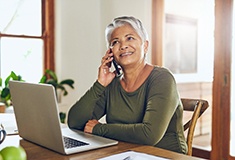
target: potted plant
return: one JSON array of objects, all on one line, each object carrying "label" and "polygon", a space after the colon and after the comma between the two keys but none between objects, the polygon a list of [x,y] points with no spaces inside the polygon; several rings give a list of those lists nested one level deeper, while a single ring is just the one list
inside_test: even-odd
[{"label": "potted plant", "polygon": [[[41,78],[39,83],[44,83],[53,85],[56,91],[56,94],[58,103],[61,103],[61,99],[63,95],[64,96],[68,95],[68,90],[67,92],[66,86],[70,87],[70,88],[74,89],[74,80],[70,79],[66,79],[61,81],[59,81],[55,72],[49,69],[46,69],[44,74]],[[66,113],[62,112],[59,113],[61,121],[63,124],[64,122],[66,117]]]},{"label": "potted plant", "polygon": [[55,72],[49,69],[46,69],[44,74],[40,80],[39,84],[40,83],[44,83],[53,85],[56,91],[57,99],[60,104],[62,95],[64,96],[68,95],[68,92],[65,86],[67,85],[68,86],[73,89],[74,89],[74,80],[70,79],[66,79],[61,81],[59,81]]},{"label": "potted plant", "polygon": [[[4,80],[0,77],[0,102],[6,105],[4,106],[7,107],[8,107],[12,105],[11,100],[11,96],[9,86],[9,81],[12,80],[23,81],[21,76],[20,75],[16,75],[15,72],[11,71],[10,75],[6,78],[4,82],[2,81]],[[3,87],[3,82],[4,84],[4,85]]]}]

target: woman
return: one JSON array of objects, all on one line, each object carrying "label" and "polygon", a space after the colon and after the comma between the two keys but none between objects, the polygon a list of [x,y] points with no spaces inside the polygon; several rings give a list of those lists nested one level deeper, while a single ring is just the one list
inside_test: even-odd
[{"label": "woman", "polygon": [[[82,130],[86,132],[122,141],[147,145],[151,145],[181,153],[187,153],[187,147],[183,131],[182,118],[183,109],[173,75],[166,69],[146,63],[146,57],[149,43],[147,33],[139,20],[133,17],[119,17],[114,19],[112,23],[106,27],[106,38],[108,49],[102,60],[99,68],[98,79],[93,85],[77,103],[73,105],[69,112],[68,120],[68,124],[70,128]],[[115,76],[116,71],[111,72],[111,64],[114,59],[120,66],[123,74],[119,77]],[[105,114],[107,123],[103,124],[98,121]]]}]

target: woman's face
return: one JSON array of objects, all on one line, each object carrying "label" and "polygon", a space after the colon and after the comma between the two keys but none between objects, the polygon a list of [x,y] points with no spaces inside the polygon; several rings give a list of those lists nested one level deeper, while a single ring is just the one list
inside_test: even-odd
[{"label": "woman's face", "polygon": [[148,43],[147,41],[143,42],[142,41],[140,37],[130,25],[124,25],[120,27],[115,29],[112,34],[111,37],[111,43],[112,51],[114,55],[114,57],[118,64],[119,64],[123,67],[130,65],[134,65],[139,63],[143,63],[145,58],[145,55],[147,51],[148,47]]}]

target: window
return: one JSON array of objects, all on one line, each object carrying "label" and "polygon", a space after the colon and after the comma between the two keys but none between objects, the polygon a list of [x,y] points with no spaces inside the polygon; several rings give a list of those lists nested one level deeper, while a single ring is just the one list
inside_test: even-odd
[{"label": "window", "polygon": [[[231,66],[231,59],[234,59],[234,27],[232,27],[232,18],[232,14],[234,10],[234,0],[230,0],[226,1],[222,0],[216,0],[214,7],[215,14],[214,45],[214,54],[213,67],[214,69],[212,85],[213,85],[212,96],[212,102],[209,108],[213,108],[212,113],[212,128],[211,151],[207,151],[199,149],[194,148],[193,154],[200,157],[212,159],[220,159],[235,160],[234,147],[234,106],[231,104],[234,104],[234,65],[233,60]],[[152,41],[156,42],[152,49],[152,63],[162,65],[161,61],[163,56],[161,54],[163,51],[163,37],[161,33],[163,33],[163,23],[164,3],[167,0],[153,0],[153,22],[152,20],[153,28],[153,34]],[[181,5],[186,4],[191,4],[192,1],[183,1],[185,2],[179,1],[175,2]],[[201,0],[200,2],[206,3],[211,0]],[[182,11],[188,10],[190,9],[185,7]],[[187,87],[190,91],[193,89]],[[204,16],[208,16],[208,14],[204,14]],[[208,59],[207,56],[203,58]],[[209,17],[207,20],[211,20]],[[233,37],[231,36],[233,31]],[[231,51],[233,46],[233,52]],[[203,4],[200,9],[204,6]],[[168,1],[173,2],[175,1]],[[171,6],[175,7],[174,5]]]},{"label": "window", "polygon": [[168,68],[175,74],[183,74],[196,73],[198,72],[197,61],[197,52],[198,44],[197,46],[198,19],[194,18],[190,18],[185,16],[180,16],[176,14],[171,14],[165,13],[165,44],[163,60],[163,64]]},{"label": "window", "polygon": [[[158,21],[152,24],[162,22],[163,29],[162,30],[162,38],[155,34],[151,35],[153,40],[157,37],[157,40],[152,42],[154,45],[162,41],[162,44],[157,44],[157,48],[163,48],[162,51],[156,52],[159,50],[153,51],[153,54],[162,54],[161,56],[157,55],[151,57],[160,57],[156,62],[162,61],[160,65],[170,69],[174,75],[180,95],[184,98],[204,99],[208,101],[210,106],[198,121],[195,130],[194,134],[193,147],[202,150],[211,151],[211,127],[212,93],[213,69],[214,41],[214,0],[191,0],[190,2],[186,0],[178,0],[174,1],[168,0],[163,0],[162,4],[162,13],[157,13],[152,19],[162,14],[162,19],[158,17]],[[183,121],[186,122],[190,115],[189,113],[184,113]],[[152,1],[158,4],[158,8],[160,2]],[[159,9],[152,9],[159,12]],[[154,29],[159,30],[159,26]],[[161,31],[155,31],[158,33]]]},{"label": "window", "polygon": [[0,0],[0,76],[4,79],[9,75],[11,71],[14,71],[17,75],[21,75],[23,79],[27,81],[38,82],[40,79],[45,69],[50,69],[54,70],[54,0],[12,0],[10,1]]},{"label": "window", "polygon": [[[214,54],[214,19],[215,21],[214,11],[215,1],[211,0],[191,0],[193,1],[181,0],[174,1],[168,0],[153,0],[153,20],[152,42],[153,46],[152,51],[152,63],[169,68],[173,73],[176,80],[179,91],[182,98],[198,98],[207,100],[210,106],[198,121],[194,132],[193,149],[193,155],[205,158],[209,158],[211,149],[211,128],[212,114],[211,114],[213,106],[212,101],[213,70]],[[184,114],[184,122],[187,118],[188,114]]]}]

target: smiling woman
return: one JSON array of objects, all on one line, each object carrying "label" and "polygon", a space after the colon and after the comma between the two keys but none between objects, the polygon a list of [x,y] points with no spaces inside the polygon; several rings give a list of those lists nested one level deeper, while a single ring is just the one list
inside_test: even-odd
[{"label": "smiling woman", "polygon": [[[148,49],[148,36],[140,20],[129,16],[115,18],[106,28],[106,40],[108,48],[102,59],[99,69],[97,81],[93,85],[72,107],[69,112],[68,123],[70,128],[82,130],[86,132],[122,141],[141,144],[150,145],[186,154],[187,148],[183,131],[182,116],[183,109],[174,78],[170,71],[164,68],[152,65],[146,62],[146,56]],[[124,74],[119,77],[115,77],[115,71],[111,71],[111,63],[114,59],[119,64]],[[106,123],[100,123],[99,120],[106,114]]]},{"label": "smiling woman", "polygon": [[[124,26],[118,28],[113,31],[111,38],[111,43],[113,55],[116,62],[121,65],[124,72],[126,71],[124,69],[129,66],[130,67],[134,70],[133,65],[137,65],[139,62],[139,64],[144,63],[145,59],[145,54],[147,54],[148,42],[147,40],[143,41],[142,40],[142,39],[135,31],[134,32],[132,27],[128,25],[124,25]],[[135,54],[137,53],[142,53],[140,54]],[[131,63],[129,62],[133,61],[133,63]]]}]

